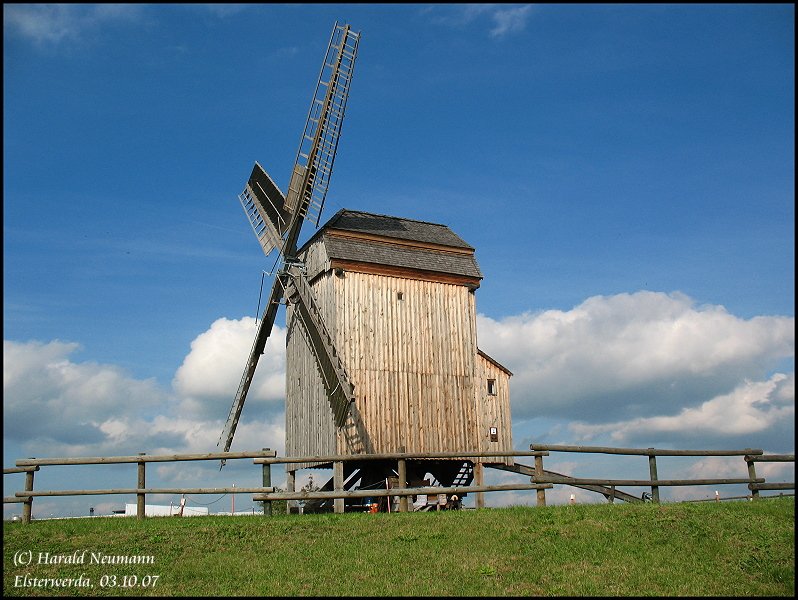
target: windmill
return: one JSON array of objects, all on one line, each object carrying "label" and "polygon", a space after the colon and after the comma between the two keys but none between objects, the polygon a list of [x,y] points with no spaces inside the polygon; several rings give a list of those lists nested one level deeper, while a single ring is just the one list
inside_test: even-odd
[{"label": "windmill", "polygon": [[343,424],[354,397],[354,391],[315,302],[313,292],[306,281],[301,262],[297,260],[297,243],[303,222],[308,219],[318,227],[331,176],[359,44],[360,33],[352,31],[349,25],[336,22],[330,38],[299,145],[287,192],[284,196],[264,169],[256,162],[239,199],[263,251],[267,255],[278,248],[281,265],[277,272],[240,382],[217,446],[223,444],[223,451],[229,451],[260,356],[271,333],[279,306],[285,297],[296,306],[312,341],[319,368],[324,374],[330,404],[337,424]]},{"label": "windmill", "polygon": [[[413,486],[429,480],[445,487],[483,483],[484,467],[515,469],[512,458],[499,455],[474,459],[467,451],[512,451],[509,390],[511,372],[478,348],[475,292],[483,278],[474,256],[476,250],[445,225],[342,208],[318,228],[340,134],[360,36],[347,26],[335,23],[285,196],[257,162],[239,199],[265,255],[277,249],[281,261],[238,388],[217,446],[229,451],[258,361],[270,334],[280,305],[286,303],[286,337],[285,452],[290,457],[306,457],[310,461],[286,465],[286,487],[294,492],[298,469],[333,469],[333,477],[320,488],[327,491],[339,484],[346,489],[384,488],[398,481],[397,464],[383,456],[397,453],[416,454],[419,458],[406,461],[406,481]],[[305,219],[314,223],[318,230],[298,249],[299,231]],[[304,503],[305,512],[333,509],[325,499]],[[328,457],[343,455],[354,459],[333,464]],[[345,502],[338,502],[334,510],[343,510]]]}]

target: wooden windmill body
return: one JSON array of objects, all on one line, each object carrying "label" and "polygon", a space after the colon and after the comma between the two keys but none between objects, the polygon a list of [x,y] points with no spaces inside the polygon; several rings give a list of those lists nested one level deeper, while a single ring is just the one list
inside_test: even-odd
[{"label": "wooden windmill body", "polygon": [[[479,482],[483,464],[512,465],[512,458],[474,459],[467,452],[512,451],[509,394],[509,371],[477,348],[475,292],[482,278],[472,247],[443,224],[341,209],[298,250],[299,229],[305,218],[319,223],[338,141],[360,36],[347,26],[335,25],[285,196],[257,162],[239,198],[265,254],[278,248],[283,261],[277,273],[249,357],[219,442],[229,451],[255,369],[281,304],[287,305],[286,404],[286,454],[293,457],[398,453],[465,452],[463,457],[407,461],[407,479],[412,486],[428,476],[443,486],[469,485],[476,475]],[[395,476],[396,462],[372,460],[345,461],[345,488],[368,488]],[[287,484],[292,488],[297,468],[332,468],[332,463],[291,463]]]},{"label": "wooden windmill body", "polygon": [[301,314],[290,303],[287,314],[286,453],[293,456],[405,452],[415,453],[512,450],[509,398],[509,371],[477,348],[475,293],[482,277],[471,247],[445,225],[342,209],[297,252],[328,330],[354,389],[354,400],[344,426],[336,426],[325,377]]}]

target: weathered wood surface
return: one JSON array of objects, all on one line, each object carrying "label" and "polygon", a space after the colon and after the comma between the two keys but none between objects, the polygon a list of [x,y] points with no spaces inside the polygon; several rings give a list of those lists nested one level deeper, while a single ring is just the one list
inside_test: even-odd
[{"label": "weathered wood surface", "polygon": [[212,494],[267,493],[275,488],[257,487],[223,487],[221,488],[129,488],[82,490],[57,490],[27,491],[15,492],[16,496],[21,498],[47,496],[68,496],[132,494],[140,495],[163,494],[193,494],[197,495]]},{"label": "weathered wood surface", "polygon": [[795,482],[771,483],[764,483],[764,478],[754,483],[749,483],[748,488],[751,490],[784,490],[795,489]]},{"label": "weathered wood surface", "polygon": [[588,446],[556,445],[530,444],[530,450],[545,450],[553,452],[566,452],[611,454],[657,456],[731,456],[762,455],[763,451],[759,449],[729,450],[678,450],[662,449],[616,448],[610,447]]},{"label": "weathered wood surface", "polygon": [[149,455],[98,457],[71,457],[18,459],[15,464],[19,467],[26,466],[67,465],[94,464],[114,464],[148,462],[170,462],[225,459],[225,460],[276,456],[276,451],[251,451],[249,452],[228,452],[201,454]]},{"label": "weathered wood surface", "polygon": [[[707,485],[746,484],[752,481],[748,478],[704,479],[674,479],[642,480],[631,480],[611,479],[559,477],[548,475],[544,475],[543,477],[533,476],[533,480],[539,483],[553,483],[573,485],[630,486],[640,486],[649,487],[653,486],[666,487],[678,486]],[[765,478],[759,478],[755,482],[764,482]]]},{"label": "weathered wood surface", "polygon": [[749,462],[795,462],[795,454],[763,454],[759,455],[746,456],[745,460]]},{"label": "weathered wood surface", "polygon": [[[548,456],[549,452],[545,451],[456,451],[452,452],[436,452],[424,453],[394,452],[354,455],[346,454],[302,456],[296,457],[291,456],[268,458],[255,458],[252,463],[259,464],[306,463],[313,463],[324,464],[339,461],[395,460],[420,460],[450,458],[470,458],[474,457],[485,458],[505,458],[509,456]],[[487,460],[483,462],[493,462]]]},{"label": "weathered wood surface", "polygon": [[33,471],[37,471],[41,468],[38,466],[26,466],[28,467],[23,467],[3,468],[3,474],[23,473]]},{"label": "weathered wood surface", "polygon": [[[602,494],[608,498],[610,497],[630,503],[637,503],[642,502],[641,498],[610,487],[598,485],[580,485],[574,484],[571,486]],[[532,477],[536,475],[557,477],[566,480],[572,480],[572,477],[548,470],[542,470],[539,474],[533,467],[516,462],[511,466],[499,464],[490,466],[493,468],[518,473]],[[542,501],[541,505],[545,505],[545,496]]]},{"label": "weathered wood surface", "polygon": [[[453,452],[460,448],[513,449],[507,373],[493,374],[493,366],[480,365],[476,343],[476,307],[472,281],[468,286],[444,280],[431,273],[424,277],[336,268],[325,251],[323,235],[307,246],[304,257],[314,295],[345,370],[354,387],[355,399],[344,429],[334,428],[318,362],[301,324],[289,305],[288,317],[286,427],[286,455],[293,456],[360,454],[383,454],[404,449],[408,452]],[[489,398],[482,392],[488,377],[497,379],[497,397]],[[499,442],[489,442],[489,426],[497,426]],[[319,462],[297,463],[297,469],[318,466]],[[470,248],[458,252],[473,253]],[[513,461],[504,455],[502,461]]]},{"label": "weathered wood surface", "polygon": [[341,498],[359,498],[393,496],[452,494],[501,491],[550,489],[554,486],[548,484],[506,484],[487,486],[420,487],[410,488],[377,489],[369,490],[315,491],[311,492],[305,491],[291,493],[287,492],[278,492],[253,495],[253,501],[274,500],[332,499]]}]

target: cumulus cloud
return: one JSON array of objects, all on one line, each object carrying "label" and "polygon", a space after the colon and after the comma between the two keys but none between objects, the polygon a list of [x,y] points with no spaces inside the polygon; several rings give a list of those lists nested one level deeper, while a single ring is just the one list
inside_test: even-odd
[{"label": "cumulus cloud", "polygon": [[[636,293],[592,297],[568,311],[552,310],[509,317],[499,320],[478,315],[479,346],[516,373],[511,382],[512,417],[522,419],[545,416],[596,424],[664,415],[676,416],[685,408],[697,408],[716,396],[730,393],[747,378],[753,381],[762,380],[779,361],[794,356],[794,317],[764,316],[745,320],[730,314],[721,305],[698,306],[684,294],[641,291]],[[791,388],[785,383],[784,394]]]},{"label": "cumulus cloud", "polygon": [[127,4],[3,4],[4,28],[9,29],[39,45],[46,44],[54,45],[67,41],[75,41],[81,39],[87,32],[93,32],[110,23],[135,19],[140,14],[141,6]]},{"label": "cumulus cloud", "polygon": [[136,380],[116,366],[90,362],[76,363],[69,357],[79,349],[78,344],[56,341],[44,343],[34,341],[24,343],[4,340],[3,359],[4,385],[4,438],[20,441],[43,439],[81,445],[100,443],[108,438],[108,433],[101,428],[101,424],[113,419],[126,419],[136,414],[168,405],[168,397],[153,380]]},{"label": "cumulus cloud", "polygon": [[[224,403],[231,403],[238,387],[256,334],[255,318],[245,317],[239,320],[221,318],[215,321],[208,330],[196,337],[191,344],[190,351],[177,371],[173,380],[173,388],[182,400],[181,408],[186,413],[195,415],[218,416]],[[251,407],[259,403],[282,408],[285,391],[285,359],[286,329],[275,325],[266,343],[264,354],[260,357],[247,398],[246,406]]]},{"label": "cumulus cloud", "polygon": [[[689,448],[726,446],[763,448],[767,452],[790,452],[794,431],[794,372],[780,373],[773,366],[794,356],[794,317],[737,318],[720,306],[698,306],[684,294],[642,292],[590,298],[570,310],[526,313],[497,320],[478,315],[479,346],[515,373],[510,386],[516,445],[535,422],[561,423],[559,439],[535,439],[548,443],[567,443],[604,438],[615,444]],[[257,330],[253,318],[219,319],[196,337],[167,390],[152,380],[138,380],[114,365],[75,360],[79,345],[62,341],[32,342],[4,341],[4,443],[17,449],[53,456],[192,453],[213,452]],[[261,357],[232,449],[247,450],[268,447],[284,453],[285,328],[275,326]],[[192,467],[191,471],[163,465],[156,472],[167,481],[198,480],[215,476],[216,465]],[[584,472],[573,463],[553,461],[547,467],[568,474],[617,476],[614,468],[606,473]],[[719,463],[704,460],[694,465],[695,476],[719,477]],[[784,465],[762,465],[762,476],[781,475]],[[241,472],[242,481],[247,467],[230,464],[224,477]],[[502,503],[516,503],[527,494],[506,495]]]},{"label": "cumulus cloud", "polygon": [[[138,380],[114,365],[77,361],[72,358],[80,349],[79,344],[57,341],[47,343],[4,341],[4,439],[40,454],[43,446],[50,455],[118,455],[145,451],[149,453],[198,453],[214,451],[255,336],[255,321],[251,318],[232,320],[220,318],[192,342],[190,351],[175,374],[172,390],[166,390],[153,379]],[[233,450],[268,447],[282,451],[284,442],[285,329],[275,326],[260,360],[236,434]]]},{"label": "cumulus cloud", "polygon": [[608,434],[613,442],[624,443],[631,441],[668,438],[699,439],[708,435],[721,433],[725,436],[745,438],[767,431],[783,422],[794,421],[794,373],[789,375],[777,373],[768,380],[759,382],[745,381],[730,393],[714,397],[695,408],[683,408],[677,415],[657,416],[605,424],[593,425],[578,422],[570,424],[570,428],[579,440],[591,439],[597,435]]}]

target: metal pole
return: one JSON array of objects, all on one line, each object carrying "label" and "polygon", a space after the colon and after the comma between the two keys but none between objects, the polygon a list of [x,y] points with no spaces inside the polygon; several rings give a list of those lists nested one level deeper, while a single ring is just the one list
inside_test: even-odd
[{"label": "metal pole", "polygon": [[[32,506],[33,498],[32,496],[28,496],[23,505],[23,523],[30,523],[32,518]],[[33,491],[34,477],[34,471],[26,471],[25,476],[25,491]]]},{"label": "metal pole", "polygon": [[[534,456],[535,470],[535,477],[544,477],[543,460],[543,456]],[[544,489],[538,489],[536,493],[537,497],[537,507],[546,506],[546,498]]]},{"label": "metal pole", "polygon": [[[406,460],[401,458],[398,462],[398,486],[401,490],[407,487]],[[407,496],[400,496],[399,503],[399,512],[408,512],[408,500]]]},{"label": "metal pole", "polygon": [[[262,466],[262,479],[263,487],[271,487],[271,464],[264,463]],[[264,516],[272,516],[272,501],[264,501],[263,506]],[[270,448],[263,448],[264,451],[268,451]]]},{"label": "metal pole", "polygon": [[[648,460],[649,458],[650,479],[652,482],[658,480],[657,475],[656,456],[653,454],[649,454]],[[652,502],[656,503],[660,502],[659,490],[659,486],[653,485],[653,483],[651,487],[652,493]],[[649,448],[649,450],[654,450],[654,448]]]},{"label": "metal pole", "polygon": [[[142,490],[146,488],[145,475],[146,462],[141,461],[137,463],[138,467],[137,489]],[[145,516],[145,493],[137,493],[137,518],[142,520]],[[143,456],[147,453],[138,453],[139,456]]]}]

